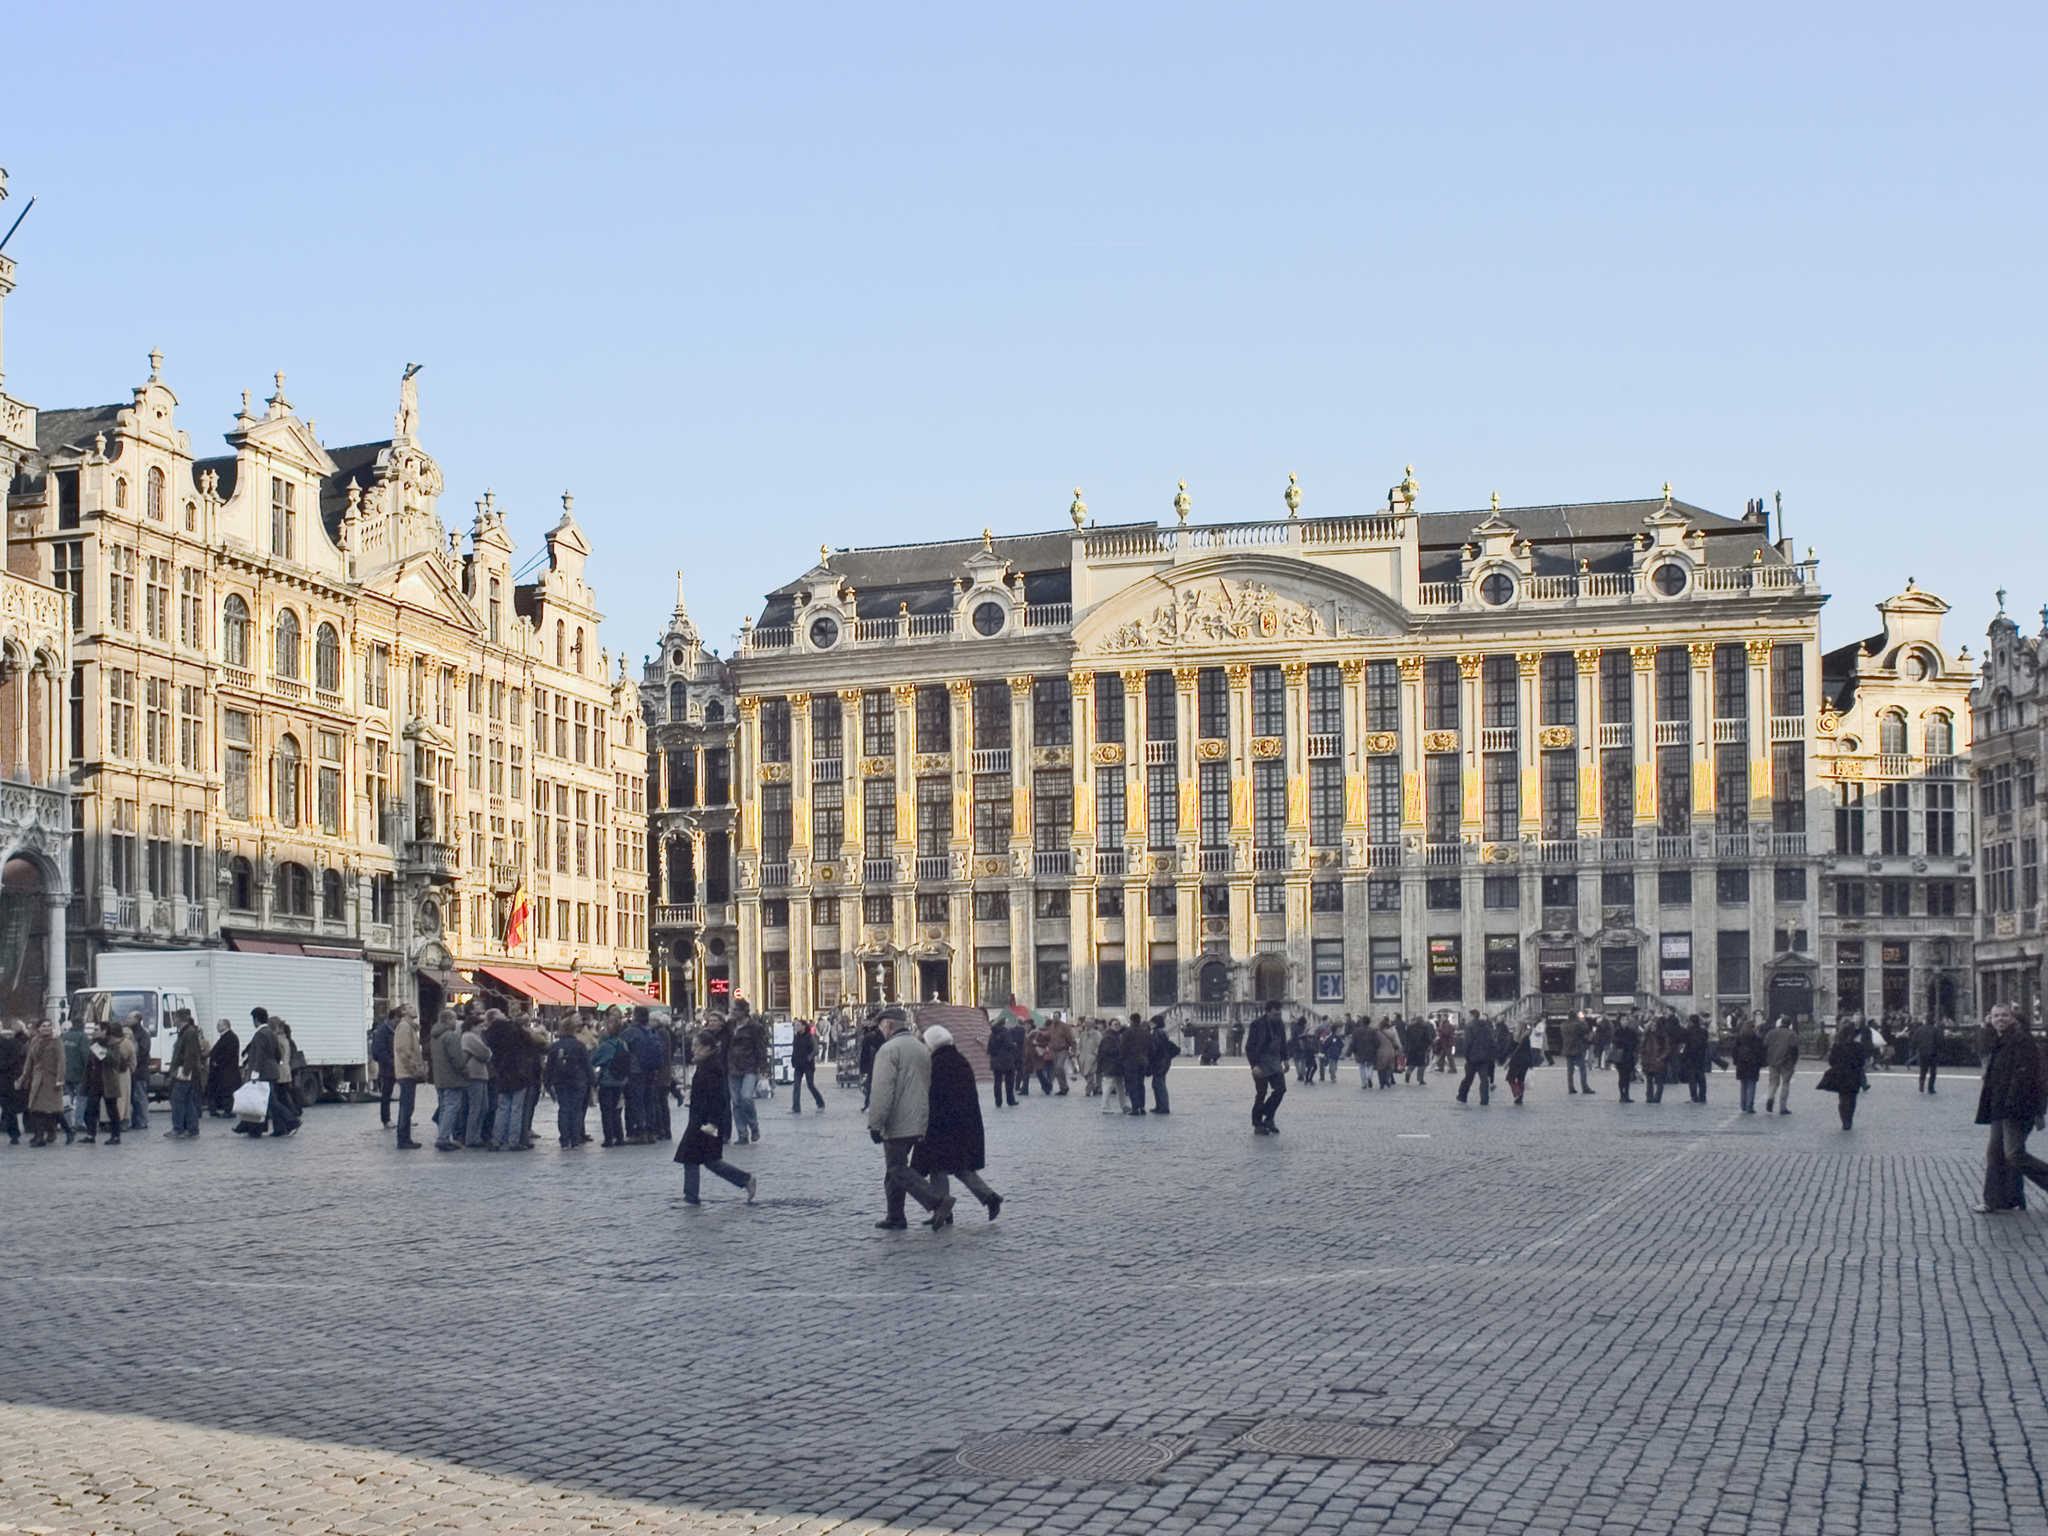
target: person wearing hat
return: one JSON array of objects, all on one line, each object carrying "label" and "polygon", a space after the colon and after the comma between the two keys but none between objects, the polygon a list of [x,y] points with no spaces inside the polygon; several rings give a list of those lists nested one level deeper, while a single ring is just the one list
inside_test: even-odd
[{"label": "person wearing hat", "polygon": [[998,1216],[1003,1198],[982,1180],[979,1170],[986,1165],[984,1128],[973,1069],[956,1046],[949,1031],[936,1024],[925,1031],[924,1042],[930,1062],[927,1129],[911,1154],[910,1171],[899,1179],[906,1191],[930,1212],[934,1231],[952,1224],[953,1200],[950,1195],[948,1177],[957,1177],[982,1202],[991,1220]]},{"label": "person wearing hat", "polygon": [[[931,1073],[930,1056],[925,1046],[909,1029],[909,1019],[900,1007],[884,1008],[876,1018],[884,1039],[874,1059],[867,1119],[872,1140],[884,1148],[886,1215],[876,1226],[881,1229],[906,1230],[905,1199],[911,1151],[928,1128]],[[950,1215],[951,1199],[940,1200],[934,1214]]]}]

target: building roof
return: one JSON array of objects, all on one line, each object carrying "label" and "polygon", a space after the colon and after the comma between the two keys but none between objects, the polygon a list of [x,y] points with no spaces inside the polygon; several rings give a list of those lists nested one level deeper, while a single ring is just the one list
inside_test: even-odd
[{"label": "building roof", "polygon": [[37,449],[46,459],[71,451],[83,451],[90,448],[97,434],[113,435],[121,412],[130,407],[128,402],[111,404],[39,411],[37,425]]},{"label": "building roof", "polygon": [[366,491],[377,479],[379,462],[391,449],[391,439],[325,449],[338,468],[336,472],[323,480],[320,491],[320,507],[323,524],[331,540],[339,544],[342,518],[346,510],[348,488],[353,483],[359,483]]}]

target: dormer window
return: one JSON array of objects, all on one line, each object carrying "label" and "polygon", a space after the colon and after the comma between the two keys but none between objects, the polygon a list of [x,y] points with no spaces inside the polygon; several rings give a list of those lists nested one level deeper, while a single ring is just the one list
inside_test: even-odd
[{"label": "dormer window", "polygon": [[555,628],[555,664],[558,669],[565,667],[566,663],[566,629],[563,621],[557,620]]},{"label": "dormer window", "polygon": [[985,637],[994,636],[1002,630],[1007,617],[1005,605],[995,601],[985,601],[976,606],[971,615],[971,623],[976,632]]},{"label": "dormer window", "polygon": [[165,517],[165,500],[166,480],[162,468],[152,467],[148,472],[146,483],[146,511],[149,518],[161,522]]},{"label": "dormer window", "polygon": [[1656,566],[1650,574],[1650,585],[1660,595],[1668,598],[1677,596],[1686,588],[1687,574],[1685,567],[1677,561],[1665,561]]},{"label": "dormer window", "polygon": [[271,477],[272,555],[288,560],[296,559],[296,525],[295,484],[280,477]]},{"label": "dormer window", "polygon": [[488,614],[488,638],[493,644],[501,642],[501,585],[497,577],[492,577],[489,582]]},{"label": "dormer window", "polygon": [[1490,606],[1502,606],[1511,601],[1515,595],[1515,583],[1513,577],[1502,571],[1494,570],[1485,575],[1480,581],[1480,595],[1483,601]]}]

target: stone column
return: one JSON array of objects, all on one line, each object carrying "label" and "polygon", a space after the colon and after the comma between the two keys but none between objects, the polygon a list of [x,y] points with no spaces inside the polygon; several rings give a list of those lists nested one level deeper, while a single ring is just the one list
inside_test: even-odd
[{"label": "stone column", "polygon": [[[811,848],[811,823],[810,810],[813,776],[814,733],[810,716],[811,694],[796,693],[788,696],[791,723],[790,778],[791,828],[790,847],[793,863]],[[822,850],[817,856],[832,857],[837,850]]]},{"label": "stone column", "polygon": [[1307,780],[1307,730],[1306,663],[1295,661],[1283,665],[1286,732],[1284,742],[1287,791],[1286,830],[1290,840],[1298,838],[1305,844],[1308,831]]},{"label": "stone column", "polygon": [[843,861],[847,867],[846,883],[849,887],[862,874],[861,861],[865,851],[863,749],[865,745],[861,721],[862,691],[858,689],[841,689],[838,695],[841,708],[841,787],[843,834],[840,848],[813,851],[813,857],[839,859],[846,849]]},{"label": "stone column", "polygon": [[1366,834],[1365,749],[1366,722],[1365,693],[1365,662],[1359,658],[1345,658],[1339,664],[1344,685],[1343,694],[1346,702],[1341,757],[1345,778],[1344,831],[1346,843],[1363,849]]},{"label": "stone column", "polygon": [[1011,767],[1013,807],[1012,829],[1013,849],[1020,846],[1026,851],[1023,869],[1033,872],[1028,853],[1035,847],[1032,822],[1032,780],[1033,746],[1030,710],[1035,679],[1027,674],[1008,678],[1011,701]]},{"label": "stone column", "polygon": [[1687,646],[1690,668],[1689,685],[1692,708],[1691,718],[1693,775],[1692,797],[1695,826],[1702,824],[1717,832],[1715,784],[1716,774],[1716,749],[1714,743],[1714,712],[1710,669],[1715,647],[1711,642],[1692,642]]},{"label": "stone column", "polygon": [[1458,657],[1461,684],[1459,737],[1462,781],[1461,836],[1467,843],[1478,839],[1482,826],[1482,788],[1480,746],[1482,738],[1481,683],[1485,657],[1481,654],[1463,654]]},{"label": "stone column", "polygon": [[1607,723],[1600,718],[1598,679],[1601,650],[1593,647],[1575,649],[1576,687],[1575,732],[1579,747],[1577,825],[1578,835],[1583,838],[1596,836],[1600,833],[1602,795],[1600,725]]},{"label": "stone column", "polygon": [[1772,827],[1772,804],[1774,793],[1773,745],[1770,732],[1770,686],[1769,669],[1774,643],[1770,638],[1755,638],[1745,641],[1748,680],[1746,726],[1750,772],[1749,792],[1751,824],[1768,829]]},{"label": "stone column", "polygon": [[1541,728],[1539,685],[1541,652],[1523,651],[1516,654],[1519,694],[1517,752],[1520,783],[1519,832],[1524,839],[1538,838],[1541,832],[1541,762],[1538,752]]},{"label": "stone column", "polygon": [[1425,659],[1417,654],[1398,658],[1401,703],[1399,728],[1402,775],[1402,829],[1404,836],[1420,839],[1424,830],[1423,713],[1420,693]]},{"label": "stone column", "polygon": [[63,895],[46,894],[46,909],[48,916],[48,932],[46,942],[46,990],[43,1007],[44,1017],[60,1025],[64,1023],[68,1007],[68,960],[66,936],[67,901]]},{"label": "stone column", "polygon": [[1092,703],[1093,673],[1080,669],[1067,676],[1071,695],[1071,752],[1073,796],[1072,836],[1074,876],[1070,887],[1068,924],[1070,1017],[1081,1018],[1097,1007],[1097,956],[1095,910],[1096,882],[1094,800],[1092,785],[1093,739]]},{"label": "stone column", "polygon": [[946,683],[952,712],[953,792],[951,848],[954,874],[963,877],[954,885],[949,906],[949,941],[953,944],[952,997],[968,1005],[977,1001],[972,893],[974,864],[971,787],[972,754],[974,747],[972,713],[973,682],[958,677]]},{"label": "stone column", "polygon": [[1632,733],[1632,753],[1635,770],[1635,793],[1634,820],[1638,827],[1655,825],[1658,818],[1655,752],[1654,668],[1657,646],[1638,645],[1630,648],[1635,706]]}]

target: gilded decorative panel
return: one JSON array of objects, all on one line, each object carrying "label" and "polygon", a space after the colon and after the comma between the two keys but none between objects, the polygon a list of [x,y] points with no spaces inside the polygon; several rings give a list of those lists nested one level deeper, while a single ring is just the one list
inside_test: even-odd
[{"label": "gilded decorative panel", "polygon": [[1373,732],[1367,734],[1364,739],[1365,751],[1370,755],[1389,755],[1398,752],[1399,743],[1397,734],[1392,732]]},{"label": "gilded decorative panel", "polygon": [[862,777],[884,777],[894,774],[894,759],[882,756],[871,756],[861,759],[860,769]]},{"label": "gilded decorative panel", "polygon": [[1537,739],[1539,747],[1546,749],[1561,749],[1573,747],[1575,740],[1574,728],[1567,725],[1555,725],[1540,728]]},{"label": "gilded decorative panel", "polygon": [[1196,746],[1196,754],[1199,761],[1220,761],[1227,755],[1227,743],[1220,740],[1206,739],[1198,742]]},{"label": "gilded decorative panel", "polygon": [[759,778],[761,783],[784,783],[789,781],[791,776],[790,765],[785,763],[770,763],[761,765],[759,772]]},{"label": "gilded decorative panel", "polygon": [[949,754],[929,753],[917,755],[913,760],[913,772],[921,776],[939,775],[950,773],[953,766],[953,761]]},{"label": "gilded decorative panel", "polygon": [[1097,743],[1093,750],[1093,760],[1096,764],[1105,766],[1123,764],[1125,756],[1125,749],[1123,743]]},{"label": "gilded decorative panel", "polygon": [[1284,741],[1277,737],[1257,737],[1251,741],[1251,756],[1256,759],[1274,759],[1284,756]]},{"label": "gilded decorative panel", "polygon": [[1459,747],[1458,733],[1454,731],[1433,731],[1424,733],[1423,742],[1424,753],[1439,753],[1456,752]]}]

